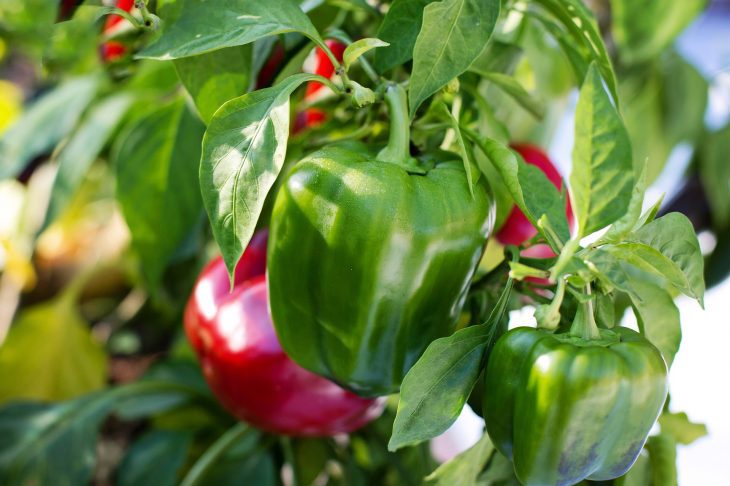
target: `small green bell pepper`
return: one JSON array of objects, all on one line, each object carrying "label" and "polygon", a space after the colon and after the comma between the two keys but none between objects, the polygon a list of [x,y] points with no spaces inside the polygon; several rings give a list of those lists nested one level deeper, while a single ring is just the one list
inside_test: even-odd
[{"label": "small green bell pepper", "polygon": [[493,221],[493,203],[482,180],[470,191],[462,161],[451,153],[448,160],[414,160],[408,155],[409,133],[405,95],[401,87],[390,87],[385,96],[391,111],[391,137],[387,147],[377,154],[369,147],[358,143],[326,147],[300,161],[289,174],[274,204],[268,253],[268,281],[272,317],[283,348],[298,364],[362,395],[373,396],[397,392],[403,377],[432,340],[452,333]]},{"label": "small green bell pepper", "polygon": [[659,351],[638,333],[627,328],[601,329],[588,339],[573,332],[575,324],[570,333],[554,334],[544,330],[522,327],[511,330],[498,340],[489,359],[484,384],[484,416],[489,434],[498,450],[513,461],[517,477],[526,485],[572,485],[584,479],[605,480],[622,476],[632,466],[642,449],[650,430],[661,412],[667,393],[667,367]]}]

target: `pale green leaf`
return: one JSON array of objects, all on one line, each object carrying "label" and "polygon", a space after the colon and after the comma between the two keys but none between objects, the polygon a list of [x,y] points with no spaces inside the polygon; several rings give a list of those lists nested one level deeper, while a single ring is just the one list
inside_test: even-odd
[{"label": "pale green leaf", "polygon": [[343,54],[343,66],[346,72],[348,71],[350,66],[361,56],[371,50],[380,47],[386,47],[390,45],[388,43],[376,38],[364,38],[358,40],[347,46]]},{"label": "pale green leaf", "polygon": [[575,129],[575,143],[573,151],[573,166],[570,179],[571,185],[572,206],[578,223],[579,236],[585,236],[614,222],[623,216],[628,210],[634,182],[630,140],[620,117],[603,86],[603,82],[597,68],[593,64],[589,69],[582,87],[576,110]]},{"label": "pale green leaf", "polygon": [[107,371],[107,356],[100,343],[95,340],[87,324],[79,314],[73,301],[64,295],[54,300],[28,308],[21,313],[13,324],[0,350],[0,374],[4,377],[0,382],[0,403],[22,399],[45,400],[65,400],[99,389],[106,383]]},{"label": "pale green leaf", "polygon": [[299,74],[289,77],[273,87],[256,91],[227,102],[216,112],[209,125],[204,138],[200,171],[200,181],[204,204],[212,225],[213,233],[231,273],[252,236],[266,197],[283,165],[289,133],[289,96],[298,86],[307,81],[318,79],[315,75]]}]

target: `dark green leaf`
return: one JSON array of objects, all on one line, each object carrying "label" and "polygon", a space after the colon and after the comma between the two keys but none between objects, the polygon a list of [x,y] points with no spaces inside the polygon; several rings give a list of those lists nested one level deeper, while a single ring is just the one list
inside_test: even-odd
[{"label": "dark green leaf", "polygon": [[315,75],[299,74],[284,80],[276,86],[253,92],[228,102],[216,112],[209,125],[203,140],[203,150],[200,171],[200,181],[204,204],[212,225],[213,232],[229,271],[233,270],[253,234],[266,197],[283,165],[289,133],[289,96],[298,86],[307,81],[318,79]]},{"label": "dark green leaf", "polygon": [[690,421],[686,413],[669,413],[665,412],[659,418],[659,422],[662,432],[671,435],[679,444],[688,445],[700,438],[706,436],[708,432],[707,428],[704,424],[694,423]]},{"label": "dark green leaf", "polygon": [[204,127],[188,109],[183,99],[179,99],[142,118],[129,132],[116,155],[117,181],[117,198],[132,235],[132,244],[142,261],[142,270],[152,289],[157,285],[173,253],[196,223],[202,208],[198,178],[200,147]]},{"label": "dark green leaf", "polygon": [[83,181],[90,166],[94,162],[121,120],[127,112],[133,101],[133,96],[127,93],[121,93],[108,97],[91,108],[88,114],[84,119],[57,156],[58,169],[51,192],[47,214],[42,230],[50,224],[63,212]]},{"label": "dark green leaf", "polygon": [[494,451],[494,446],[485,432],[481,439],[471,448],[442,465],[426,478],[425,484],[429,485],[448,486],[471,486],[475,484],[479,475]]},{"label": "dark green leaf", "polygon": [[299,32],[321,45],[325,45],[309,19],[294,0],[269,0],[265,2],[258,0],[210,0],[203,2],[199,0],[180,0],[180,11],[174,22],[166,26],[161,37],[154,43],[141,52],[138,57],[166,60],[192,56],[224,48],[247,44],[263,37],[291,32]]},{"label": "dark green leaf", "polygon": [[113,403],[114,397],[107,394],[95,394],[72,401],[53,405],[34,403],[15,403],[0,409],[0,484],[89,484],[94,470],[98,429]]},{"label": "dark green leaf", "polygon": [[515,474],[512,462],[500,453],[495,450],[486,468],[480,475],[477,480],[476,486],[522,486]]},{"label": "dark green leaf", "polygon": [[391,451],[432,438],[446,430],[458,417],[481,371],[489,337],[493,332],[492,326],[480,325],[463,329],[448,337],[438,339],[432,343],[408,373],[403,381],[397,415],[388,447]]},{"label": "dark green leaf", "polygon": [[250,45],[233,47],[195,56],[177,59],[173,62],[183,84],[192,97],[203,121],[207,124],[217,109],[226,102],[242,95],[248,91],[251,84],[252,56],[252,49]]},{"label": "dark green leaf", "polygon": [[730,124],[722,129],[708,136],[701,150],[700,161],[700,176],[710,204],[712,209],[712,219],[718,227],[725,227],[730,226],[730,164],[727,159],[730,152]]},{"label": "dark green leaf", "polygon": [[627,212],[631,198],[634,182],[630,143],[627,132],[619,115],[604,89],[602,78],[593,64],[587,74],[581,90],[576,110],[575,129],[575,143],[573,151],[573,167],[570,180],[573,206],[579,229],[579,236],[585,236],[616,221]]},{"label": "dark green leaf", "polygon": [[33,158],[50,152],[60,140],[73,130],[81,115],[95,96],[102,79],[97,76],[87,76],[66,81],[39,98],[3,136],[0,140],[0,179],[12,177],[18,174]]},{"label": "dark green leaf", "polygon": [[705,286],[703,274],[704,270],[704,262],[693,226],[687,217],[680,213],[675,212],[663,216],[643,226],[630,237],[631,241],[643,243],[652,247],[677,264],[686,279],[686,285],[679,289],[695,299],[703,306]]},{"label": "dark green leaf", "polygon": [[413,49],[423,21],[423,8],[435,0],[394,0],[380,26],[377,37],[382,40],[389,43],[389,47],[378,49],[375,54],[373,64],[377,71],[382,73],[394,67],[408,62],[413,57]]},{"label": "dark green leaf", "polygon": [[685,0],[681,2],[676,2],[672,0],[611,0],[612,27],[613,37],[617,44],[620,58],[623,63],[632,64],[653,59],[675,40],[679,35],[707,5],[707,0]]},{"label": "dark green leaf", "polygon": [[545,215],[561,243],[566,241],[571,237],[566,216],[566,203],[557,189],[549,180],[541,170],[535,166],[525,163],[521,156],[498,142],[488,139],[483,139],[468,131],[463,132],[475,141],[496,168],[513,198],[515,203],[530,221],[553,246],[559,246],[552,235],[539,228],[537,222]]},{"label": "dark green leaf", "polygon": [[483,78],[493,83],[516,101],[521,106],[537,118],[542,118],[545,113],[545,107],[543,102],[530,94],[522,87],[514,77],[496,72],[478,72]]},{"label": "dark green leaf", "polygon": [[171,430],[155,430],[143,436],[132,445],[124,458],[117,471],[116,484],[123,486],[173,486],[179,483],[178,475],[187,457],[192,438],[191,433]]},{"label": "dark green leaf", "polygon": [[413,49],[413,68],[409,88],[410,114],[412,118],[421,103],[456,77],[465,72],[486,46],[494,28],[500,11],[500,0],[442,0],[424,7],[423,22]]},{"label": "dark green leaf", "polygon": [[245,424],[239,422],[216,440],[194,464],[180,484],[186,486],[214,484],[222,486],[246,484],[254,484],[263,486],[276,485],[276,472],[270,455],[261,453],[258,447],[259,433]]},{"label": "dark green leaf", "polygon": [[399,404],[388,449],[392,451],[427,440],[445,431],[458,417],[466,402],[486,361],[487,355],[497,335],[497,331],[508,301],[512,286],[510,279],[487,321],[483,324],[462,329],[449,336],[433,341],[405,377],[402,384]]}]

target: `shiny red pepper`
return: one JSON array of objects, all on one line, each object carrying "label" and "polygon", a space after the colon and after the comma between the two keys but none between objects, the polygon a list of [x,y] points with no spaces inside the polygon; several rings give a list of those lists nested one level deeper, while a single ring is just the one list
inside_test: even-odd
[{"label": "shiny red pepper", "polygon": [[[316,126],[327,120],[327,114],[323,111],[317,108],[306,108],[297,114],[293,126],[292,133],[296,134],[305,129]],[[305,65],[305,71],[320,75],[326,78],[332,78],[335,73],[335,68],[328,56],[320,47],[315,49],[313,62],[310,66]],[[321,94],[320,90],[324,88],[323,84],[316,82],[309,82],[307,84],[304,98],[305,102],[311,102]],[[325,42],[335,56],[338,61],[342,62],[344,51],[346,47],[343,43],[335,40],[326,40]]]},{"label": "shiny red pepper", "polygon": [[207,382],[224,407],[238,418],[269,432],[295,436],[327,436],[354,431],[377,417],[382,411],[383,401],[362,398],[341,388],[335,384],[298,366],[283,352],[275,333],[268,308],[265,268],[267,234],[263,232],[255,235],[236,268],[234,290],[229,294],[229,282],[224,263],[220,257],[213,260],[202,273],[187,304],[184,321],[186,333],[198,356]]},{"label": "shiny red pepper", "polygon": [[[121,42],[115,41],[107,41],[102,44],[101,49],[101,56],[103,61],[108,62],[113,62],[121,58],[126,52],[126,47]],[[118,15],[109,15],[106,20],[103,31],[106,34],[112,32],[117,25],[125,19]],[[130,12],[134,5],[134,0],[117,0],[116,6],[121,9]]]},{"label": "shiny red pepper", "polygon": [[[520,246],[537,234],[537,230],[516,205],[512,210],[507,219],[496,235],[497,240],[504,245],[513,245]],[[511,148],[520,154],[527,163],[538,167],[558,189],[562,189],[562,177],[548,157],[540,148],[530,144],[512,144]],[[535,245],[522,252],[522,255],[534,258],[548,258],[555,255],[548,245]],[[575,219],[568,199],[566,207],[566,214],[571,228]]]}]

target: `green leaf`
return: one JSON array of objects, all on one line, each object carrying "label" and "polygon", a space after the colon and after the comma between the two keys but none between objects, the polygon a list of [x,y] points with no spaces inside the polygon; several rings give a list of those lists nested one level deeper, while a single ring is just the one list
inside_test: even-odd
[{"label": "green leaf", "polygon": [[625,242],[614,245],[603,246],[602,251],[609,253],[618,261],[621,261],[632,265],[638,269],[655,275],[664,279],[679,290],[690,294],[688,282],[680,267],[674,262],[658,250],[646,244],[633,242]]},{"label": "green leaf", "polygon": [[50,197],[49,205],[41,231],[49,226],[65,209],[83,181],[88,171],[130,107],[134,99],[129,93],[119,93],[108,97],[92,107],[87,115],[56,157],[58,164],[58,171],[55,177]]},{"label": "green leaf", "polygon": [[61,84],[44,95],[32,104],[16,123],[5,132],[0,140],[0,179],[17,176],[34,157],[50,152],[62,138],[72,131],[84,111],[95,96],[101,84],[101,78],[97,76],[88,76],[72,79]]},{"label": "green leaf", "polygon": [[[98,430],[106,416],[116,407],[120,399],[131,399],[175,391],[183,395],[196,395],[190,391],[162,382],[142,381],[85,396],[72,401],[57,404],[15,403],[0,408],[0,484],[90,484],[95,466]],[[54,364],[40,369],[51,370]]]},{"label": "green leaf", "polygon": [[667,434],[662,434],[650,437],[645,445],[646,450],[648,451],[651,464],[652,478],[650,484],[657,485],[675,486],[678,484],[677,475],[677,444],[673,437]]},{"label": "green leaf", "polygon": [[[478,72],[483,78],[493,83],[508,95],[514,99],[517,103],[537,118],[542,118],[545,114],[545,107],[543,102],[526,91],[517,81],[514,77],[496,72]],[[469,70],[474,70],[473,67]]]},{"label": "green leaf", "polygon": [[730,163],[728,163],[727,156],[730,152],[730,123],[723,128],[707,137],[700,153],[700,176],[712,210],[713,222],[720,228],[730,226]]},{"label": "green leaf", "polygon": [[659,416],[659,422],[662,432],[671,435],[679,444],[688,445],[694,442],[698,439],[707,435],[708,433],[707,427],[704,424],[694,423],[690,421],[686,413],[668,413],[666,412]]},{"label": "green leaf", "polygon": [[642,451],[634,464],[628,472],[623,476],[614,480],[613,482],[613,486],[646,486],[652,483],[652,475],[650,458],[646,451]]},{"label": "green leaf", "polygon": [[166,26],[160,38],[154,43],[139,53],[137,57],[165,60],[192,56],[224,48],[247,44],[266,36],[298,32],[309,38],[321,46],[325,44],[307,16],[293,0],[269,0],[265,2],[258,0],[180,0],[180,9],[178,16],[172,24]]},{"label": "green leaf", "polygon": [[659,176],[676,145],[681,142],[686,142],[693,146],[699,143],[704,130],[704,119],[708,98],[708,83],[699,72],[676,53],[668,52],[661,56],[659,60],[643,69],[632,70],[622,76],[620,88],[625,123],[631,137],[635,170],[638,171],[638,166],[648,160],[647,182],[651,183]]},{"label": "green leaf", "polygon": [[375,51],[373,65],[378,72],[382,73],[394,67],[408,62],[413,56],[413,49],[423,21],[423,9],[434,0],[394,0],[381,24],[377,34],[378,38],[389,43],[389,46]]},{"label": "green leaf", "polygon": [[132,245],[142,261],[142,270],[151,288],[155,288],[174,252],[197,222],[202,208],[198,178],[200,147],[204,127],[188,109],[183,99],[179,99],[142,118],[128,133],[116,155],[117,183],[117,198],[132,236]]},{"label": "green leaf", "polygon": [[632,191],[631,198],[626,213],[613,223],[606,233],[598,240],[597,244],[616,242],[620,242],[630,233],[638,228],[646,189],[647,185],[646,176],[646,164],[644,164]]},{"label": "green leaf", "polygon": [[116,483],[120,486],[173,486],[179,483],[178,475],[186,461],[192,440],[191,433],[177,430],[152,430],[133,443],[117,470]]},{"label": "green leaf", "polygon": [[397,415],[393,427],[393,432],[387,448],[392,451],[432,438],[446,430],[458,417],[481,371],[489,337],[494,331],[492,326],[480,325],[466,328],[458,331],[451,336],[439,339],[431,343],[417,363],[410,370],[403,381]]},{"label": "green leaf", "polygon": [[203,121],[207,124],[217,109],[226,102],[242,95],[248,91],[251,84],[252,58],[252,49],[250,45],[233,47],[195,56],[177,59],[174,62],[178,75],[183,84],[192,97]]},{"label": "green leaf", "polygon": [[573,167],[570,180],[573,206],[579,229],[579,236],[585,236],[616,221],[627,212],[631,198],[634,182],[630,143],[627,132],[619,115],[603,87],[602,78],[593,64],[589,69],[582,87],[576,110],[575,129],[575,143],[573,151]]},{"label": "green leaf", "polygon": [[392,451],[430,439],[443,432],[457,419],[467,400],[486,361],[488,352],[493,344],[511,292],[512,283],[510,279],[487,321],[483,324],[462,329],[449,336],[433,341],[405,377],[402,384],[399,404],[388,448]]},{"label": "green leaf", "polygon": [[471,486],[475,484],[478,477],[487,462],[494,452],[494,447],[486,433],[482,437],[474,446],[447,462],[438,467],[435,471],[426,478],[424,484],[440,486]]},{"label": "green leaf", "polygon": [[389,44],[377,38],[364,38],[358,40],[347,46],[343,54],[343,66],[346,72],[348,71],[350,66],[360,57],[367,52],[378,47],[387,47]]},{"label": "green leaf", "polygon": [[[592,13],[581,0],[535,0],[553,15],[567,30],[575,41],[570,42],[561,35],[555,37],[579,75],[581,71],[580,64],[594,62],[607,84],[615,104],[619,106],[619,101],[616,77],[605,45],[596,21]],[[579,63],[575,56],[580,56],[584,58],[584,63]],[[578,81],[583,83],[583,78],[579,76]],[[581,48],[575,49],[576,44]],[[555,29],[550,29],[556,34]]]},{"label": "green leaf", "polygon": [[233,270],[253,234],[267,194],[277,177],[283,165],[289,133],[289,96],[301,83],[322,78],[308,74],[299,74],[284,80],[276,86],[256,91],[230,101],[221,107],[212,118],[204,137],[200,174],[200,181],[204,204],[212,225],[213,232],[229,271]]},{"label": "green leaf", "polygon": [[[14,403],[0,409],[0,484],[90,484],[94,470],[98,429],[113,403],[113,396],[106,394],[95,394],[72,401],[58,404]],[[55,365],[50,365],[43,370],[50,370]]]},{"label": "green leaf", "polygon": [[[256,450],[256,444],[259,438],[259,433],[244,423],[238,423],[227,431],[206,450],[192,466],[183,480],[180,486],[192,486],[202,484],[241,484],[246,477],[250,480],[255,479],[251,476],[258,476],[262,457]],[[249,484],[275,484],[266,472],[265,463],[260,481],[253,481]],[[234,459],[233,464],[230,459]]]},{"label": "green leaf", "polygon": [[687,0],[680,2],[675,2],[671,0],[611,0],[612,28],[613,37],[618,47],[618,53],[622,63],[633,64],[654,59],[677,38],[680,33],[703,11],[707,4],[707,0]]},{"label": "green leaf", "polygon": [[454,132],[460,154],[462,158],[467,179],[467,183],[471,194],[473,198],[473,189],[478,180],[480,173],[475,161],[472,148],[468,147],[459,125],[458,121],[444,103],[439,103],[440,110],[451,126]]},{"label": "green leaf", "polygon": [[465,72],[486,46],[494,28],[500,11],[500,0],[442,0],[424,7],[423,22],[413,49],[413,66],[409,89],[410,116],[413,117],[421,103],[456,77]]},{"label": "green leaf", "polygon": [[667,363],[667,367],[671,367],[674,358],[679,348],[681,340],[681,328],[679,311],[676,306],[671,295],[663,288],[653,283],[638,278],[634,278],[631,283],[632,291],[629,295],[633,305],[639,328],[646,338],[658,348]]},{"label": "green leaf", "polygon": [[538,167],[526,163],[520,155],[501,144],[493,140],[476,136],[473,132],[463,130],[480,148],[490,160],[500,174],[515,203],[530,221],[556,250],[559,246],[552,234],[546,233],[544,229],[539,227],[537,223],[542,217],[546,217],[550,225],[555,231],[558,239],[561,244],[570,239],[570,233],[566,215],[566,203],[557,189]]},{"label": "green leaf", "polygon": [[687,217],[680,213],[674,212],[663,216],[647,224],[634,233],[629,240],[643,243],[652,247],[677,264],[684,276],[686,284],[680,290],[697,300],[703,307],[705,286],[703,274],[704,270],[704,262],[693,226]]},{"label": "green leaf", "polygon": [[67,292],[54,300],[28,308],[19,315],[10,330],[0,350],[0,375],[4,377],[0,382],[0,404],[16,399],[60,400],[69,399],[100,388],[105,385],[107,373],[107,358],[103,348],[93,337],[87,324],[79,314],[73,299],[73,292]]},{"label": "green leaf", "polygon": [[495,450],[485,469],[479,476],[477,480],[476,486],[520,486],[523,484],[516,478],[514,467],[511,461]]}]

